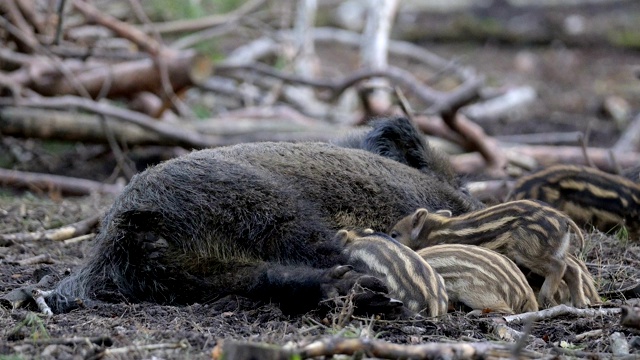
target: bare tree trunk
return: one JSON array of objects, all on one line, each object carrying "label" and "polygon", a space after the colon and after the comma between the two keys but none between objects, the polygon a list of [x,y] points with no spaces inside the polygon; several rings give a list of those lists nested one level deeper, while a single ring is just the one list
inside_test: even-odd
[{"label": "bare tree trunk", "polygon": [[315,52],[314,31],[317,7],[317,0],[303,0],[298,2],[298,6],[295,20],[294,31],[296,50],[299,52],[295,59],[295,72],[305,78],[316,78],[318,70],[318,59]]},{"label": "bare tree trunk", "polygon": [[[367,12],[367,22],[362,37],[360,57],[362,67],[374,70],[385,70],[388,66],[388,55],[389,37],[398,6],[398,0],[370,0]],[[391,94],[391,87],[387,79],[376,78],[368,81],[360,90],[365,108],[365,117],[381,115],[388,113],[392,105]]]}]

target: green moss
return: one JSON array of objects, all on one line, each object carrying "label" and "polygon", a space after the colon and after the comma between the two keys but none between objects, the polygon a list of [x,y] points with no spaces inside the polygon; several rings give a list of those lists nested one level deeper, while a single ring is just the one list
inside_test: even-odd
[{"label": "green moss", "polygon": [[25,359],[22,355],[16,354],[11,354],[9,355],[0,355],[0,360],[20,360]]},{"label": "green moss", "polygon": [[197,1],[193,0],[182,1],[164,0],[153,0],[149,2],[154,19],[155,17],[167,20],[190,19],[199,18],[215,14],[222,14],[233,10],[245,2],[244,0],[201,0]]},{"label": "green moss", "polygon": [[16,325],[16,327],[9,332],[8,337],[10,337],[14,334],[20,332],[22,328],[27,328],[29,335],[30,339],[35,340],[46,339],[50,338],[43,319],[37,314],[33,312],[29,312],[21,322]]},{"label": "green moss", "polygon": [[609,32],[608,37],[609,41],[614,45],[619,46],[625,48],[636,49],[640,49],[640,31],[636,31],[629,29],[624,29],[622,30],[616,30]]},{"label": "green moss", "polygon": [[478,18],[470,16],[464,16],[456,21],[455,26],[458,33],[471,35],[473,37],[478,36],[482,37],[491,36],[503,36],[504,30],[501,23],[497,19],[491,18]]}]

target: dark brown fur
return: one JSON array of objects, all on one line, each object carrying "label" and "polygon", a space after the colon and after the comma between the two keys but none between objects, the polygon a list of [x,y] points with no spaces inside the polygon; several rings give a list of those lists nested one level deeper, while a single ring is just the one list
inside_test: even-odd
[{"label": "dark brown fur", "polygon": [[412,250],[394,240],[384,233],[378,233],[371,231],[354,231],[340,230],[336,236],[344,245],[345,251],[349,258],[349,262],[357,271],[373,275],[384,280],[391,296],[402,301],[407,308],[411,311],[432,317],[436,317],[447,313],[448,305],[447,293],[442,277],[433,270],[430,265]]},{"label": "dark brown fur", "polygon": [[483,311],[489,309],[494,312],[512,314],[538,310],[538,304],[535,296],[525,277],[515,263],[503,255],[491,250],[479,246],[456,244],[446,244],[433,246],[421,249],[416,252],[444,279],[450,302],[460,302],[473,309]]},{"label": "dark brown fur", "polygon": [[560,212],[539,202],[528,200],[521,200],[502,204],[459,216],[452,217],[431,213],[425,209],[420,209],[399,221],[392,229],[391,236],[412,249],[418,249],[439,244],[466,244],[482,246],[496,251],[505,255],[518,264],[524,266],[545,277],[545,281],[540,292],[539,305],[546,306],[555,304],[554,295],[563,277],[570,289],[574,306],[586,307],[587,301],[583,293],[579,271],[573,264],[568,264],[566,260],[571,230],[575,233],[579,242],[578,246],[581,250],[585,243],[581,231],[572,220]]},{"label": "dark brown fur", "polygon": [[515,185],[513,195],[514,199],[537,199],[545,202],[569,215],[575,222],[582,226],[592,225],[604,232],[608,232],[616,229],[621,225],[625,225],[634,238],[640,236],[640,185],[624,177],[607,173],[594,168],[576,165],[555,165],[519,179]]},{"label": "dark brown fur", "polygon": [[374,290],[384,291],[383,283],[374,278],[349,270],[342,246],[334,239],[335,231],[345,227],[369,227],[384,231],[397,220],[421,206],[429,209],[450,208],[456,215],[479,207],[478,202],[433,175],[365,151],[348,149],[321,143],[253,143],[195,152],[148,169],[134,177],[114,203],[104,219],[91,256],[83,267],[60,283],[49,300],[55,311],[64,311],[74,306],[76,297],[87,302],[105,292],[118,292],[131,301],[148,301],[177,304],[208,301],[229,294],[242,295],[261,300],[277,302],[287,311],[306,311],[331,294],[346,294],[357,281]]},{"label": "dark brown fur", "polygon": [[636,183],[640,183],[640,165],[638,165],[631,167],[627,168],[622,171],[622,176],[626,177],[627,178]]},{"label": "dark brown fur", "polygon": [[332,142],[340,146],[365,150],[394,160],[427,173],[435,175],[442,181],[460,189],[466,191],[460,179],[455,173],[447,160],[446,155],[430,147],[422,134],[407,117],[398,117],[389,119],[377,119],[370,122],[371,129],[355,132]]}]

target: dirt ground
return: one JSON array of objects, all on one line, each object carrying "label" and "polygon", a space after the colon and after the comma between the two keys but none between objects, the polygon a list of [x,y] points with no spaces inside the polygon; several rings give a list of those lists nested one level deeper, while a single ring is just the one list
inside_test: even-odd
[{"label": "dirt ground", "polygon": [[[89,358],[164,359],[207,359],[221,338],[299,346],[320,338],[338,335],[346,337],[368,336],[397,343],[504,341],[492,329],[494,322],[490,315],[470,319],[460,312],[451,313],[437,321],[423,320],[415,321],[354,318],[344,326],[339,325],[339,309],[294,317],[286,316],[274,305],[255,304],[245,298],[227,298],[208,304],[196,304],[180,307],[153,304],[105,303],[48,318],[34,315],[33,309],[11,309],[0,305],[0,359],[76,359]],[[598,48],[567,49],[560,46],[521,49],[505,48],[489,45],[482,47],[467,45],[450,46],[434,45],[431,50],[448,57],[457,57],[486,75],[490,84],[503,87],[523,85],[534,86],[540,98],[524,112],[507,118],[480,124],[492,135],[556,131],[583,131],[591,120],[593,146],[610,146],[620,134],[614,122],[601,114],[603,99],[614,95],[625,99],[636,112],[640,109],[640,80],[633,75],[640,63],[640,53]],[[599,316],[583,316],[567,315],[534,322],[525,348],[552,357],[561,354],[578,357],[610,356],[611,334],[620,332],[630,344],[631,353],[640,357],[640,331],[621,327],[618,314]],[[5,233],[32,231],[56,227],[83,219],[107,208],[113,199],[108,196],[64,197],[44,192],[19,192],[0,190],[0,232]],[[632,290],[640,276],[640,239],[625,239],[588,231],[585,259],[603,298],[609,300],[603,308],[615,307],[639,295]],[[0,244],[0,294],[36,281],[36,270],[48,267],[61,274],[82,264],[93,241],[86,240],[75,243],[51,242]],[[71,160],[80,150],[75,149],[68,156],[40,162],[51,165],[44,171],[60,172],[64,169],[74,176],[83,173],[92,178],[107,178],[110,172],[94,170],[109,167],[107,160],[92,165]],[[18,265],[17,261],[48,253],[52,264]],[[523,331],[523,325],[510,325],[514,330]]]}]

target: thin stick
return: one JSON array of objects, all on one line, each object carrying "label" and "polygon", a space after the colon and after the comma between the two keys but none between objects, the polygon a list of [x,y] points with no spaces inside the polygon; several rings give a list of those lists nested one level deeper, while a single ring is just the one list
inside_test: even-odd
[{"label": "thin stick", "polygon": [[[215,139],[163,122],[159,122],[152,118],[144,114],[121,108],[102,102],[96,102],[90,99],[69,95],[52,98],[22,99],[16,104],[11,103],[11,105],[40,108],[61,109],[67,109],[70,107],[76,107],[80,109],[94,113],[101,114],[126,122],[135,124],[147,130],[153,131],[160,135],[173,140],[190,147],[203,148],[215,144]],[[0,101],[0,105],[7,105],[5,101]]]},{"label": "thin stick", "polygon": [[16,243],[32,241],[62,241],[81,235],[87,234],[98,222],[102,215],[103,214],[96,214],[88,218],[69,225],[63,226],[59,228],[46,230],[37,232],[6,234],[0,234],[0,240]]},{"label": "thin stick", "polygon": [[63,244],[66,245],[77,243],[95,237],[95,234],[93,233],[89,234],[88,234],[75,237],[65,240],[63,240]]},{"label": "thin stick", "polygon": [[32,295],[41,313],[45,314],[48,318],[49,317],[53,315],[53,313],[50,307],[49,307],[44,299],[44,295],[42,291],[38,289],[34,289],[32,292]]},{"label": "thin stick", "polygon": [[622,171],[621,167],[616,158],[616,156],[613,150],[611,149],[608,150],[609,160],[614,173],[618,175],[622,175]]},{"label": "thin stick", "polygon": [[40,264],[51,264],[55,263],[51,257],[50,254],[42,254],[28,258],[16,261],[14,262],[17,264],[22,266]]},{"label": "thin stick", "polygon": [[540,321],[566,315],[572,315],[582,317],[592,317],[609,315],[613,314],[617,314],[621,312],[620,308],[589,309],[582,309],[574,308],[563,304],[536,312],[530,312],[506,316],[504,318],[507,323],[516,324],[521,324],[530,321]]},{"label": "thin stick", "polygon": [[126,162],[132,162],[126,156],[119,145],[114,133],[108,123],[106,118],[103,114],[99,114],[100,121],[105,135],[116,160],[117,166],[121,169],[128,181],[132,178],[136,171],[133,166],[131,166]]},{"label": "thin stick", "polygon": [[149,351],[165,349],[185,349],[190,346],[187,340],[182,340],[176,343],[163,343],[144,345],[133,345],[124,347],[109,349],[104,350],[101,354],[104,356],[115,355],[119,355],[143,351]]},{"label": "thin stick", "polygon": [[[403,358],[422,359],[463,359],[488,358],[496,356],[510,357],[511,346],[486,342],[470,343],[428,343],[417,345],[401,345],[373,339],[361,338],[357,339],[341,338],[329,338],[313,342],[300,350],[301,358],[324,356],[330,356],[338,354],[352,355],[362,352],[371,357],[393,359]],[[523,357],[535,358],[540,354],[525,349],[522,353]]]},{"label": "thin stick", "polygon": [[402,111],[410,121],[414,124],[416,124],[413,111],[407,99],[404,95],[402,91],[398,86],[394,86],[394,90],[396,97],[397,98]]},{"label": "thin stick", "polygon": [[108,336],[100,336],[96,337],[78,337],[64,338],[42,339],[29,339],[28,344],[49,345],[53,344],[56,345],[73,345],[91,343],[102,346],[112,346],[113,340]]},{"label": "thin stick", "polygon": [[255,10],[265,2],[265,0],[250,0],[245,2],[238,8],[226,14],[217,14],[197,19],[187,20],[179,20],[160,23],[155,23],[145,24],[141,26],[142,31],[147,32],[156,31],[160,33],[173,33],[197,31],[209,28],[227,23],[236,21],[251,12]]},{"label": "thin stick", "polygon": [[19,187],[35,187],[43,189],[55,189],[65,193],[76,195],[86,195],[93,192],[117,194],[121,191],[122,185],[105,184],[85,179],[67,177],[56,175],[43,174],[14,170],[0,169],[0,185],[9,185]]},{"label": "thin stick", "polygon": [[59,0],[58,3],[57,13],[58,17],[58,21],[56,26],[56,30],[53,42],[53,45],[57,45],[60,44],[60,39],[61,41],[63,23],[64,15],[64,9],[66,2],[66,0]]},{"label": "thin stick", "polygon": [[579,137],[579,141],[583,156],[586,163],[589,167],[597,168],[596,167],[589,155],[587,151],[587,145],[588,141],[586,139],[586,135],[582,134]]}]

